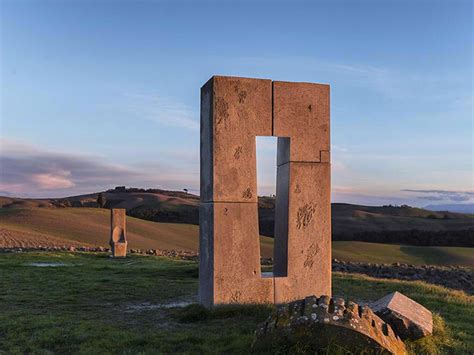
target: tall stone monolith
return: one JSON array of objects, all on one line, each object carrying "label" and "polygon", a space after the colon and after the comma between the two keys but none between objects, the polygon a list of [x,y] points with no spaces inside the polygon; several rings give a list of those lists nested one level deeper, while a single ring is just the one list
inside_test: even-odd
[{"label": "tall stone monolith", "polygon": [[[199,292],[200,302],[206,306],[231,303],[281,303],[313,295],[331,295],[330,196],[329,113],[329,86],[320,84],[276,82],[270,80],[214,76],[201,89],[201,191],[200,220],[200,269]],[[277,169],[277,194],[275,228],[274,274],[268,277],[261,276],[256,161],[256,136],[278,136]]]}]

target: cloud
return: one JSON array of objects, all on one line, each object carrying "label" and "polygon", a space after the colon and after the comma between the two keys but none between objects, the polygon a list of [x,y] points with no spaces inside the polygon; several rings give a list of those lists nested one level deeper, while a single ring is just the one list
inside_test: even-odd
[{"label": "cloud", "polygon": [[417,189],[402,189],[401,191],[411,192],[424,193],[430,193],[449,194],[462,194],[473,195],[474,197],[474,191],[459,191],[445,190],[435,189],[431,190]]},{"label": "cloud", "polygon": [[[275,73],[288,73],[282,78],[273,78],[283,80],[327,82],[331,84],[336,95],[340,90],[355,89],[371,90],[370,97],[374,94],[389,100],[400,100],[417,104],[417,108],[421,104],[437,105],[437,113],[442,106],[444,112],[453,115],[458,113],[460,109],[469,112],[472,105],[471,90],[460,89],[460,84],[467,83],[465,76],[455,75],[451,72],[439,71],[435,73],[428,71],[411,71],[395,66],[382,66],[371,63],[335,61],[331,59],[317,58],[313,56],[302,56],[288,55],[279,57],[257,56],[246,56],[234,58],[230,64],[239,67],[243,66],[250,72],[255,71],[255,75],[273,77]],[[336,112],[343,106],[337,103],[337,96],[331,109]],[[298,68],[297,72],[293,68]],[[352,110],[349,114],[353,114]]]},{"label": "cloud", "polygon": [[438,196],[418,196],[417,198],[422,200],[437,201],[441,201],[446,200],[442,197]]},{"label": "cloud", "polygon": [[73,182],[68,178],[72,175],[70,171],[61,170],[57,170],[57,171],[49,173],[33,174],[31,178],[32,181],[36,182],[41,189],[61,189],[68,188],[76,186],[74,182]]},{"label": "cloud", "polygon": [[199,169],[197,165],[190,168],[189,162],[196,154],[186,154],[182,152],[175,152],[179,158],[175,156],[170,163],[166,157],[161,160],[138,162],[128,166],[109,163],[104,157],[72,153],[58,152],[45,149],[41,147],[8,139],[0,138],[0,195],[6,196],[29,197],[61,197],[101,191],[121,185],[148,188],[179,189],[186,188],[192,191],[197,191],[199,184]]},{"label": "cloud", "polygon": [[331,152],[333,153],[337,152],[338,153],[346,153],[351,151],[346,147],[338,145],[332,144],[331,145]]},{"label": "cloud", "polygon": [[474,198],[474,191],[457,191],[434,189],[402,189],[401,192],[407,192],[419,194],[422,194],[422,196],[417,196],[418,199],[428,200],[435,201],[454,201],[458,202],[469,201]]},{"label": "cloud", "polygon": [[129,101],[125,103],[125,110],[137,117],[148,120],[168,126],[189,129],[195,131],[199,131],[199,123],[198,119],[199,115],[193,111],[190,107],[179,102],[175,98],[162,96],[145,94],[124,94],[125,98]]},{"label": "cloud", "polygon": [[368,189],[355,188],[351,186],[332,185],[331,196],[332,203],[349,203],[376,206],[392,204],[393,205],[401,205],[405,204],[413,206],[413,205],[417,205],[416,200],[409,198],[397,195],[396,191],[379,191]]},{"label": "cloud", "polygon": [[97,157],[47,151],[38,147],[2,139],[1,143],[0,162],[0,190],[9,192],[10,195],[23,195],[27,194],[37,196],[53,192],[61,193],[76,192],[81,193],[112,186],[126,180],[135,180],[141,176],[130,168],[110,164]]}]

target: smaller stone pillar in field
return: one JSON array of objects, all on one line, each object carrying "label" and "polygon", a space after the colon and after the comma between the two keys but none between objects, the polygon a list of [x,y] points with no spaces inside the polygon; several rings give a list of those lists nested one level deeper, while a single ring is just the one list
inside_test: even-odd
[{"label": "smaller stone pillar in field", "polygon": [[126,209],[111,209],[111,227],[110,244],[113,257],[126,257],[127,251],[126,228]]}]

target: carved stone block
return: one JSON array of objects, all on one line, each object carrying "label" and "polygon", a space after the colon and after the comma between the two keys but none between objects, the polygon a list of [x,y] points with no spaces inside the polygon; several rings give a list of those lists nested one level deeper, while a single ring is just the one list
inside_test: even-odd
[{"label": "carved stone block", "polygon": [[232,303],[273,303],[273,279],[261,276],[259,231],[258,226],[257,203],[223,203],[202,203],[200,207],[200,269],[199,292],[200,302],[207,306]]},{"label": "carved stone block", "polygon": [[291,162],[277,167],[277,196],[275,222],[275,240],[274,263],[275,285],[275,303],[282,303],[312,295],[331,295],[331,227],[329,222],[331,218],[330,199],[330,165],[326,163],[301,163]]},{"label": "carved stone block", "polygon": [[346,302],[342,299],[334,300],[327,296],[318,297],[310,296],[303,299],[278,306],[271,316],[263,323],[258,326],[256,333],[257,338],[253,345],[254,353],[265,353],[275,349],[285,349],[288,354],[303,349],[305,353],[328,353],[328,348],[333,349],[338,353],[342,353],[342,349],[349,350],[343,353],[364,354],[384,354],[403,355],[407,353],[405,345],[389,325],[381,319],[367,306],[360,306],[352,301]]},{"label": "carved stone block", "polygon": [[425,336],[431,335],[433,331],[433,324],[432,313],[427,309],[418,303],[402,294],[399,292],[394,292],[373,303],[372,308],[376,314],[382,318],[385,322],[389,323],[392,327],[402,339],[410,339],[415,340]]},{"label": "carved stone block", "polygon": [[111,230],[110,239],[109,243],[111,247],[113,257],[126,257],[127,251],[126,229],[126,209],[111,209]]},{"label": "carved stone block", "polygon": [[214,76],[201,88],[201,202],[257,202],[256,159],[256,136],[270,136],[272,132],[272,80]]},{"label": "carved stone block", "polygon": [[321,153],[330,151],[330,108],[329,85],[308,83],[280,82],[276,80],[273,84],[273,136],[289,138],[278,138],[278,149],[277,164],[281,165],[290,161],[299,162],[322,162]]}]

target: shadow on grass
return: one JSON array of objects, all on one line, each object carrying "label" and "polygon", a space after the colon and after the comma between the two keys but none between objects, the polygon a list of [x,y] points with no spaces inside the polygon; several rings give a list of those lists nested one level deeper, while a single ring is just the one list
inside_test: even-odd
[{"label": "shadow on grass", "polygon": [[232,318],[237,319],[243,317],[252,317],[260,319],[265,319],[275,307],[268,305],[227,305],[217,306],[211,309],[210,309],[198,304],[192,304],[178,310],[174,316],[181,322],[186,323],[191,323],[211,320]]}]

